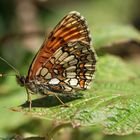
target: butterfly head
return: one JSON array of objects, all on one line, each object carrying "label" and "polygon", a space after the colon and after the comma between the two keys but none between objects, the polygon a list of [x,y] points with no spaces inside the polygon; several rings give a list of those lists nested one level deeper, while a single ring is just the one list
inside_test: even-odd
[{"label": "butterfly head", "polygon": [[18,84],[22,87],[25,86],[26,80],[26,78],[25,77],[20,75],[16,75],[16,80]]}]

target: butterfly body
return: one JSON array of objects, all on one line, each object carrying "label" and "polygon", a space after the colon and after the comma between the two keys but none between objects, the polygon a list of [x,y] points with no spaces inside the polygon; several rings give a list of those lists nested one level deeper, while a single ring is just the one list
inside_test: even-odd
[{"label": "butterfly body", "polygon": [[92,44],[91,43],[91,39],[87,25],[86,20],[77,12],[71,12],[63,18],[54,29],[47,38],[38,52],[32,62],[26,78],[21,76],[17,76],[17,80],[20,85],[25,87],[33,93],[48,94],[48,90],[55,93],[60,93],[69,94],[74,93],[79,90],[84,90],[88,88],[93,78],[93,75],[95,71],[96,58],[94,50],[91,48]]}]

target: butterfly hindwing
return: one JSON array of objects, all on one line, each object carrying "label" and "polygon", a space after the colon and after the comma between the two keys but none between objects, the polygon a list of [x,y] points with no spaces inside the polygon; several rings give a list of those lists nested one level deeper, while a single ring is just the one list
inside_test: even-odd
[{"label": "butterfly hindwing", "polygon": [[[37,74],[44,79],[48,80],[48,82],[50,90],[57,92],[74,92],[75,90],[82,89],[87,89],[92,79],[93,74],[95,70],[95,64],[94,66],[95,61],[93,61],[94,55],[91,49],[88,48],[85,43],[79,42],[73,42],[75,43],[69,42],[69,43],[64,45],[64,46],[59,48],[49,60],[47,63],[44,63],[43,69],[40,70],[40,73]],[[58,90],[58,86],[60,86],[59,90]],[[52,70],[51,73],[48,71]],[[45,69],[46,71],[43,70]],[[56,88],[57,86],[57,89],[54,88]]]}]

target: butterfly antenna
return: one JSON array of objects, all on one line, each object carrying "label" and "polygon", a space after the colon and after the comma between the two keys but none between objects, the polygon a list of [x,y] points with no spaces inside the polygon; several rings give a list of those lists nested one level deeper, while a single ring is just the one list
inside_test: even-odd
[{"label": "butterfly antenna", "polygon": [[[10,63],[0,56],[0,59],[4,62],[11,68],[14,70],[17,75],[20,75],[19,71],[12,65]],[[8,75],[6,74],[0,74],[0,77],[4,75]],[[12,74],[12,76],[13,76],[13,75]]]}]

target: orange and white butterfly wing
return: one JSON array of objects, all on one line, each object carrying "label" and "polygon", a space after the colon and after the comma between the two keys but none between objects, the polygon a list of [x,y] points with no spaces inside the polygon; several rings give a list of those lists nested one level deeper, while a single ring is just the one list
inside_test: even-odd
[{"label": "orange and white butterfly wing", "polygon": [[30,67],[27,78],[29,82],[30,81],[33,80],[37,77],[45,83],[47,83],[48,86],[51,91],[58,92],[69,92],[74,91],[78,89],[87,89],[88,86],[91,82],[95,68],[96,59],[94,51],[91,48],[91,39],[87,25],[86,20],[77,12],[70,12],[68,15],[63,18],[50,34],[48,38],[44,42],[41,48],[35,57]]}]

